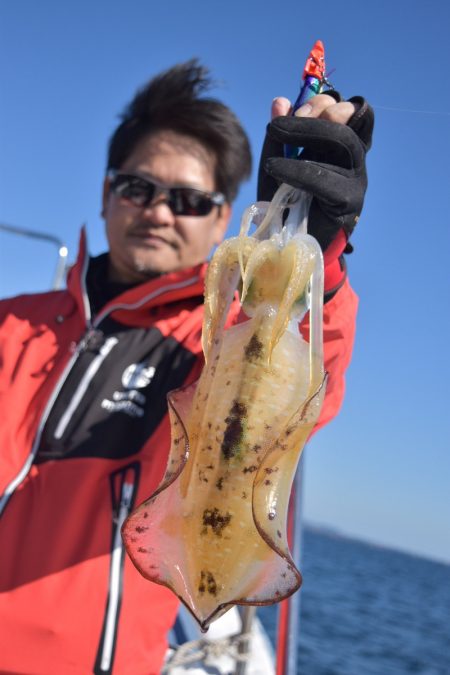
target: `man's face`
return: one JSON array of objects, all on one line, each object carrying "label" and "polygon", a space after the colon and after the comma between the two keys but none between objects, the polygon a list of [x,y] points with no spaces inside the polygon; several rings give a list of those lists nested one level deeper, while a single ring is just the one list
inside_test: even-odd
[{"label": "man's face", "polygon": [[[164,195],[158,195],[148,206],[138,207],[110,191],[110,182],[107,177],[104,184],[103,207],[109,250],[111,280],[127,283],[139,283],[155,276],[193,266],[204,261],[213,246],[222,241],[231,212],[229,205],[215,206],[207,216],[179,216],[172,213]],[[170,131],[162,131],[150,135],[142,140],[120,168],[121,172],[135,174],[166,186],[188,187],[210,192],[216,189],[214,174],[215,158],[195,139]]]}]

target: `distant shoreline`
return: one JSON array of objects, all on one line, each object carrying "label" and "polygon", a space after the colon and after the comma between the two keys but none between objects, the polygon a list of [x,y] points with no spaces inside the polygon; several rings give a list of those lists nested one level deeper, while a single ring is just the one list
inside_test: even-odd
[{"label": "distant shoreline", "polygon": [[304,526],[305,530],[315,533],[323,535],[330,538],[343,539],[368,546],[375,549],[390,551],[396,553],[411,557],[446,566],[450,566],[450,561],[430,555],[396,547],[378,542],[345,532],[333,526],[305,521]]}]

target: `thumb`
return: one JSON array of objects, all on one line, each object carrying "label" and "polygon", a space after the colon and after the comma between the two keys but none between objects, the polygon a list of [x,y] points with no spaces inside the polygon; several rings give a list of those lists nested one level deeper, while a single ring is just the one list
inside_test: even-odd
[{"label": "thumb", "polygon": [[292,104],[287,98],[283,97],[277,97],[273,99],[271,109],[271,119],[280,116],[286,116],[290,114],[292,109]]}]

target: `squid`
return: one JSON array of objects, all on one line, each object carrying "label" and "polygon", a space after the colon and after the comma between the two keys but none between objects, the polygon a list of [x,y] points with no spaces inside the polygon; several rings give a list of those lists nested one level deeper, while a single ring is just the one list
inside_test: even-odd
[{"label": "squid", "polygon": [[[205,307],[202,337],[205,364],[198,382],[167,395],[171,427],[171,447],[165,476],[157,491],[129,516],[122,527],[123,542],[134,565],[146,579],[169,587],[195,616],[202,630],[233,605],[262,605],[280,601],[295,592],[301,584],[301,575],[290,555],[286,530],[287,512],[291,485],[303,447],[319,415],[325,387],[322,347],[323,262],[319,245],[304,229],[309,203],[303,192],[281,185],[270,205],[261,201],[249,207],[243,217],[239,235],[220,244],[210,263],[205,286]],[[225,329],[227,316],[238,289],[243,313],[239,322]],[[309,343],[300,335],[299,322],[309,310]]]}]

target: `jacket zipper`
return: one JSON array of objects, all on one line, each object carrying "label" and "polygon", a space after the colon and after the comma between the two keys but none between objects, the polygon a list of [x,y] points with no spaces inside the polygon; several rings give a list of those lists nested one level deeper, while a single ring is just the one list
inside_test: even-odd
[{"label": "jacket zipper", "polygon": [[[139,477],[139,464],[135,462],[111,474],[111,483],[113,503],[113,520],[111,554],[107,602],[101,637],[94,669],[96,675],[104,675],[112,672],[121,604],[125,552],[121,536],[121,528],[124,521],[129,514],[133,507],[137,490]],[[117,505],[115,494],[117,481],[119,481],[119,497]]]},{"label": "jacket zipper", "polygon": [[26,477],[30,470],[40,443],[41,438],[44,427],[51,410],[64,383],[78,357],[76,352],[71,358],[65,368],[61,377],[51,395],[40,420],[34,442],[30,452],[18,474],[14,477],[6,487],[3,494],[0,498],[0,515],[1,515],[8,501],[16,489]]},{"label": "jacket zipper", "polygon": [[91,311],[85,282],[87,267],[87,262],[83,268],[82,291],[83,306],[85,310],[86,332],[64,370],[51,395],[40,420],[37,431],[35,440],[28,456],[19,472],[9,483],[0,497],[0,516],[12,495],[29,473],[39,446],[43,429],[58,395],[77,360],[80,352],[84,347],[93,329],[97,329],[100,323],[110,314],[119,309],[132,310],[137,309],[152,299],[169,291],[176,290],[195,284],[200,280],[198,276],[186,280],[182,282],[171,284],[157,290],[134,303],[128,305],[119,303],[98,314],[95,320],[91,324]]}]

